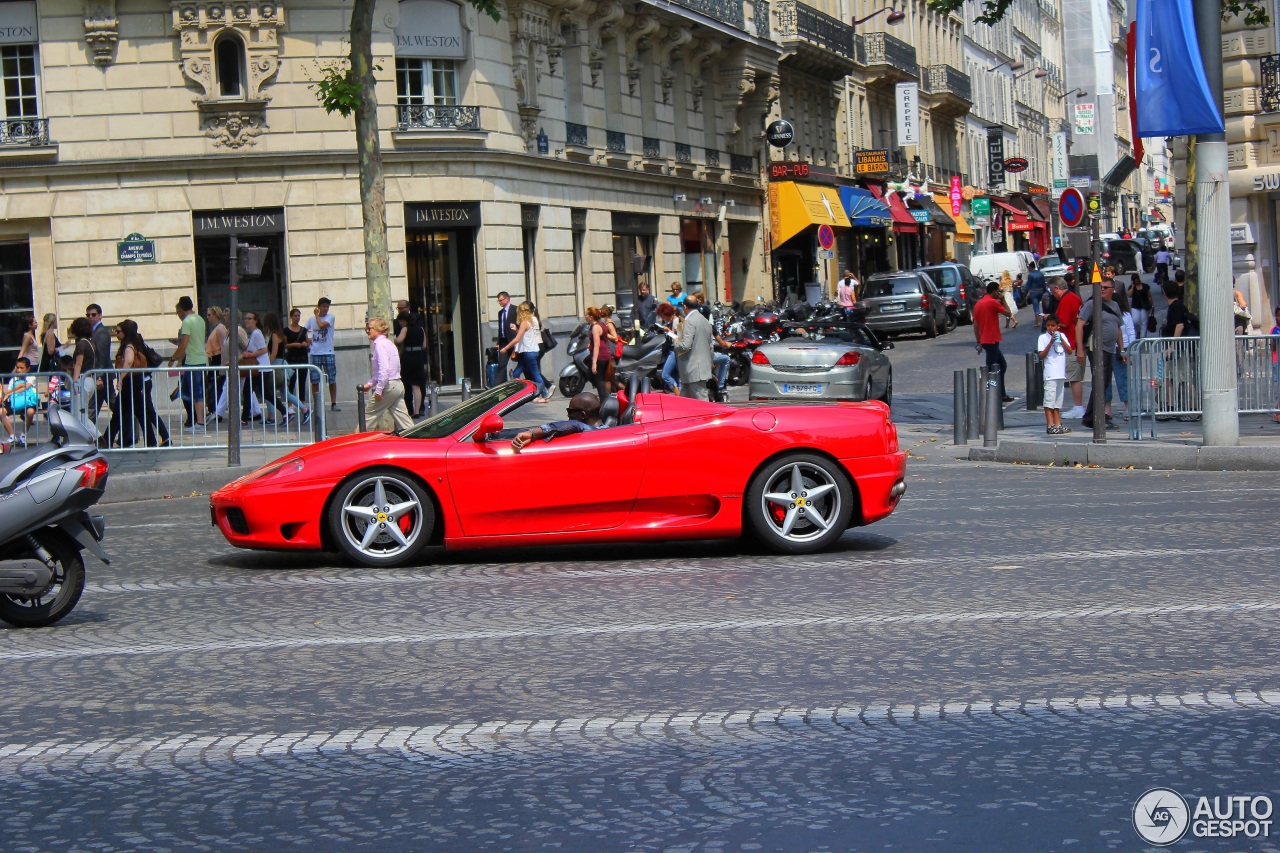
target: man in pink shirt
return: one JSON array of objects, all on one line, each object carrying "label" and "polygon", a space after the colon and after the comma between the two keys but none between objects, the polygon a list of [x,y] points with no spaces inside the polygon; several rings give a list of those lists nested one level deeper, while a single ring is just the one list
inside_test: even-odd
[{"label": "man in pink shirt", "polygon": [[394,343],[387,337],[389,326],[384,317],[372,317],[366,325],[366,332],[371,342],[371,380],[363,386],[366,392],[372,392],[373,399],[368,407],[367,416],[374,429],[385,429],[385,416],[389,414],[394,424],[394,432],[400,434],[414,425],[404,403],[404,388],[401,378],[399,355]]}]

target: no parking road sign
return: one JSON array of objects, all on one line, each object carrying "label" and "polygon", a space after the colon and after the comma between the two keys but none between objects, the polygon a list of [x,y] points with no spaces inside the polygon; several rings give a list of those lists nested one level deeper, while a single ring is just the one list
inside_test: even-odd
[{"label": "no parking road sign", "polygon": [[1084,198],[1078,189],[1071,187],[1064,190],[1059,200],[1059,212],[1062,223],[1067,227],[1073,228],[1078,226],[1083,219],[1085,208]]},{"label": "no parking road sign", "polygon": [[819,244],[821,248],[827,250],[831,249],[834,244],[835,237],[833,229],[828,225],[824,224],[819,227],[817,234]]}]

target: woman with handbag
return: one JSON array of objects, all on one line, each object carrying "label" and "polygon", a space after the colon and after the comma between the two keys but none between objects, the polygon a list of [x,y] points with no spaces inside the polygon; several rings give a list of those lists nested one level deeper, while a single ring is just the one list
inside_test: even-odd
[{"label": "woman with handbag", "polygon": [[1152,296],[1150,286],[1143,282],[1139,274],[1134,272],[1131,277],[1131,283],[1127,291],[1135,332],[1138,339],[1156,332],[1157,321],[1153,312]]},{"label": "woman with handbag", "polygon": [[599,310],[594,307],[587,307],[585,314],[586,321],[590,326],[591,343],[587,365],[589,373],[588,378],[595,388],[599,399],[603,400],[608,397],[614,379],[613,348],[608,337],[608,326]]},{"label": "woman with handbag", "polygon": [[521,302],[517,312],[517,329],[513,340],[503,348],[501,352],[511,352],[517,359],[525,377],[534,382],[541,395],[534,400],[539,403],[547,403],[550,391],[539,369],[538,358],[542,340],[540,323],[535,316],[531,302]]}]

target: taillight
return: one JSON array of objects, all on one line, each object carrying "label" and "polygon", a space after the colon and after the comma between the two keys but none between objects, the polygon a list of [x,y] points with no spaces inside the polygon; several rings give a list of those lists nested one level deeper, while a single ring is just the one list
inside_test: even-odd
[{"label": "taillight", "polygon": [[962,284],[958,291],[960,301],[966,299],[966,292],[965,288]]},{"label": "taillight", "polygon": [[850,351],[843,354],[836,363],[836,366],[850,366],[857,365],[860,361],[860,353],[854,351]]},{"label": "taillight", "polygon": [[762,351],[757,350],[753,352],[751,362],[756,365],[769,365],[770,363],[768,359]]},{"label": "taillight", "polygon": [[736,349],[747,349],[747,344],[745,340],[739,340],[732,343],[732,347]]},{"label": "taillight", "polygon": [[80,488],[97,488],[108,472],[109,465],[104,459],[98,458],[76,467],[75,470],[81,473]]},{"label": "taillight", "polygon": [[929,307],[929,298],[927,294],[921,294],[920,306],[923,310]]}]

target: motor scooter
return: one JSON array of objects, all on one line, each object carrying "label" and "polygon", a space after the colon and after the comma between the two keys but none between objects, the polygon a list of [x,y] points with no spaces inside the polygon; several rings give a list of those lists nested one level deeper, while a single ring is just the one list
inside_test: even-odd
[{"label": "motor scooter", "polygon": [[55,405],[47,411],[52,441],[0,457],[0,556],[0,619],[19,628],[49,626],[66,616],[77,604],[84,586],[85,572],[81,551],[87,550],[107,565],[111,561],[99,543],[104,537],[103,518],[88,512],[103,496],[110,468],[98,449],[96,437],[84,424]]},{"label": "motor scooter", "polygon": [[[616,361],[614,372],[615,382],[626,384],[632,376],[649,377],[653,386],[665,390],[665,384],[661,378],[661,372],[666,356],[667,337],[664,328],[655,324],[635,344],[624,344],[621,357]],[[587,366],[591,355],[590,323],[580,323],[570,336],[566,351],[571,361],[561,370],[558,386],[564,397],[570,398],[585,389],[590,373]]]}]

